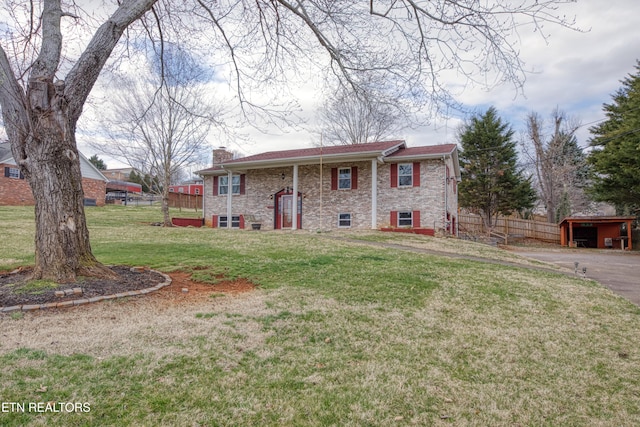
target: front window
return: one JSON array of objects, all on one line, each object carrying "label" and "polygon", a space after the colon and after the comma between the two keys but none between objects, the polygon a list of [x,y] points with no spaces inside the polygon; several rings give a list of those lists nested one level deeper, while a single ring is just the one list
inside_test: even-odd
[{"label": "front window", "polygon": [[[220,216],[218,219],[218,227],[221,228],[227,228],[228,226],[227,216]],[[240,228],[240,216],[232,216],[232,220],[231,225],[232,228]]]},{"label": "front window", "polygon": [[351,214],[349,213],[340,213],[339,216],[339,220],[338,227],[346,228],[351,227]]},{"label": "front window", "polygon": [[413,184],[413,164],[409,163],[410,164],[398,164],[398,187],[411,187]]},{"label": "front window", "polygon": [[399,212],[398,215],[398,226],[401,227],[405,226],[409,227],[413,227],[413,223],[412,212],[408,211],[410,212]]},{"label": "front window", "polygon": [[338,188],[341,189],[351,189],[351,168],[340,168],[338,172],[338,178],[339,176],[338,184]]},{"label": "front window", "polygon": [[198,195],[200,194],[200,190],[199,188],[195,188],[194,191],[195,194]]},{"label": "front window", "polygon": [[[228,176],[220,176],[218,180],[218,194],[223,195],[228,194]],[[232,194],[239,195],[240,193],[241,180],[240,175],[232,175]]]},{"label": "front window", "polygon": [[184,193],[184,189],[183,187],[179,187],[178,190],[179,193]]},{"label": "front window", "polygon": [[17,168],[8,167],[7,169],[6,167],[7,172],[5,175],[6,177],[20,179],[20,170]]}]

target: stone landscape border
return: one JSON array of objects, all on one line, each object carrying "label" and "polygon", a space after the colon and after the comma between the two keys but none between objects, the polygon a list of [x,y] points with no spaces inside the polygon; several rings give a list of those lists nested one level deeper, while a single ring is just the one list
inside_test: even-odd
[{"label": "stone landscape border", "polygon": [[[149,270],[163,276],[164,281],[152,287],[143,289],[130,291],[109,295],[98,296],[90,298],[82,298],[60,302],[54,302],[42,304],[34,304],[18,305],[6,307],[0,307],[0,313],[9,313],[21,311],[31,311],[43,309],[62,308],[72,307],[102,301],[128,297],[144,295],[161,289],[171,284],[172,280],[169,276],[161,272],[154,270]],[[76,288],[71,290],[72,294],[78,292],[73,292]]]}]

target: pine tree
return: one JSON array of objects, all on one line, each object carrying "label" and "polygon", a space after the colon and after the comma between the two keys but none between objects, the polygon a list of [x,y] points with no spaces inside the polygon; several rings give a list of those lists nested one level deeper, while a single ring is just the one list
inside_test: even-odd
[{"label": "pine tree", "polygon": [[532,208],[536,197],[530,179],[525,178],[517,165],[516,144],[513,140],[514,131],[498,117],[496,109],[491,106],[484,115],[475,116],[460,129],[459,139],[462,149],[460,158],[462,169],[462,181],[460,185],[459,199],[461,207],[467,207],[481,215],[487,229],[492,229],[499,214],[508,215],[513,212]]},{"label": "pine tree", "polygon": [[589,141],[592,149],[588,159],[594,170],[590,191],[595,200],[612,203],[620,213],[640,213],[640,60],[635,65],[636,74],[630,74],[621,82],[622,86],[613,96],[613,103],[603,105],[607,120],[591,128],[590,133],[595,136]]},{"label": "pine tree", "polygon": [[94,166],[101,171],[107,170],[107,166],[102,159],[101,159],[95,154],[88,159]]}]

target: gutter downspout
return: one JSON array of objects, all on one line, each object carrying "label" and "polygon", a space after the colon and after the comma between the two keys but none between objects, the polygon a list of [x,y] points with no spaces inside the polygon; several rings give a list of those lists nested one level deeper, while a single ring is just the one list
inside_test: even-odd
[{"label": "gutter downspout", "polygon": [[378,158],[376,158],[371,161],[371,166],[372,170],[371,175],[371,228],[373,230],[377,229],[377,168]]},{"label": "gutter downspout", "polygon": [[444,156],[442,157],[444,170],[443,172],[444,178],[444,209],[443,224],[443,228],[444,234],[447,234],[447,222],[448,200],[448,189],[447,184],[448,186],[447,174],[446,155],[442,155]]}]

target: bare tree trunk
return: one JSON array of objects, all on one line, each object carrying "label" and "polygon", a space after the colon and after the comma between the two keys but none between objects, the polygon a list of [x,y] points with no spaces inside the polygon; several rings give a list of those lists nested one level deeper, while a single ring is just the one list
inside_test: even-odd
[{"label": "bare tree trunk", "polygon": [[31,187],[35,202],[36,222],[34,279],[48,279],[59,283],[74,282],[77,275],[92,276],[98,275],[111,277],[115,274],[96,260],[92,253],[83,205],[84,195],[82,187],[79,157],[73,139],[73,132],[67,133],[65,138],[56,121],[41,116],[38,138],[25,145],[25,151],[28,159],[39,159],[35,162],[29,162],[22,168]]},{"label": "bare tree trunk", "polygon": [[61,17],[69,15],[63,11],[60,0],[48,0],[43,2],[41,21],[42,34],[39,52],[31,67],[27,83],[24,88],[16,77],[5,51],[0,44],[0,102],[4,124],[11,146],[13,157],[30,185],[35,202],[36,223],[34,279],[51,279],[57,282],[74,282],[78,275],[116,277],[112,271],[98,262],[92,254],[83,206],[84,195],[81,181],[80,162],[75,139],[76,125],[85,102],[101,70],[126,27],[141,16],[154,4],[156,0],[132,0],[120,5],[108,21],[98,28],[86,49],[68,73],[66,80],[55,80],[60,65],[62,46]]},{"label": "bare tree trunk", "polygon": [[168,227],[174,226],[173,225],[171,221],[169,209],[169,197],[168,190],[163,189],[162,194],[162,206],[161,208],[163,216],[163,226]]}]

